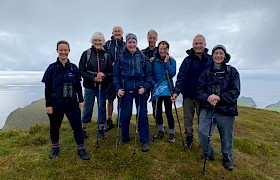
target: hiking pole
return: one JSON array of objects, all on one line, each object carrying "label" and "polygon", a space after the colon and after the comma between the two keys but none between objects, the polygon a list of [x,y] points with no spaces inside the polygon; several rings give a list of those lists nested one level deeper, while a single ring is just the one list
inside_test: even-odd
[{"label": "hiking pole", "polygon": [[101,95],[101,83],[99,83],[99,85],[98,90],[99,88],[98,92],[99,90],[98,95],[98,118],[97,122],[98,124],[96,134],[96,149],[99,148],[99,132],[98,134],[99,129],[100,117],[100,109]]},{"label": "hiking pole", "polygon": [[156,138],[156,131],[157,123],[156,119],[157,115],[157,111],[158,105],[157,107],[158,102],[158,98],[156,98],[155,107],[155,113],[153,114],[155,114],[154,118],[155,118],[154,133],[154,136],[152,138],[152,142],[154,142]]},{"label": "hiking pole", "polygon": [[134,143],[134,148],[133,153],[135,156],[136,148],[136,141],[138,133],[138,120],[140,113],[140,96],[142,95],[139,94],[138,106],[137,110],[136,121],[135,136]]},{"label": "hiking pole", "polygon": [[[119,141],[118,143],[119,139],[119,132],[120,126],[121,112],[121,106],[120,104],[118,111],[118,122],[117,129],[116,144],[116,148],[114,153],[116,157],[118,153],[118,147]],[[119,97],[119,103],[121,103],[121,97]]]},{"label": "hiking pole", "polygon": [[[99,148],[99,133],[98,133],[100,126],[99,128],[100,124],[100,111],[101,95],[101,82],[99,82],[98,87],[98,114],[97,125],[98,123],[96,134],[96,149]],[[97,53],[97,59],[98,73],[100,72],[100,64],[98,54],[98,50]]]},{"label": "hiking pole", "polygon": [[[178,123],[181,137],[181,139],[184,151],[186,151],[185,147],[184,142],[183,136],[180,123],[178,113],[176,106],[175,100],[173,103],[174,105],[175,110]],[[166,74],[168,82],[169,87],[171,94],[171,96],[173,96],[173,92],[169,76],[168,70],[166,70]]]},{"label": "hiking pole", "polygon": [[214,121],[214,118],[215,108],[213,105],[213,110],[211,118],[210,128],[209,129],[208,140],[206,148],[206,151],[204,155],[204,163],[203,168],[201,172],[203,174],[207,173],[206,172],[205,170],[206,164],[207,156],[210,144],[211,137],[211,133],[212,125]]}]

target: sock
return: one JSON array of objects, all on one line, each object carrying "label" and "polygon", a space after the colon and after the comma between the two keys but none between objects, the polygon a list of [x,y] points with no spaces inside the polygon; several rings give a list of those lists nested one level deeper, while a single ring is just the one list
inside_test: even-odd
[{"label": "sock", "polygon": [[169,133],[171,134],[175,134],[175,129],[169,129]]},{"label": "sock", "polygon": [[85,145],[83,144],[79,144],[81,145],[77,145],[77,147],[80,151],[80,149],[85,149]]},{"label": "sock", "polygon": [[159,124],[161,125],[158,125],[158,131],[162,131],[163,133],[164,129],[164,125],[163,124]]}]

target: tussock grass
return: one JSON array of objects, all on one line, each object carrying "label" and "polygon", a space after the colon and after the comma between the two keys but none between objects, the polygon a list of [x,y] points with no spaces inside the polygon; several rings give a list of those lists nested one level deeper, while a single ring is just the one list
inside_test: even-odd
[{"label": "tussock grass", "polygon": [[[164,139],[150,143],[150,152],[146,153],[141,152],[141,145],[137,137],[137,150],[134,156],[133,151],[135,132],[135,117],[132,118],[131,123],[130,135],[131,141],[123,145],[119,145],[118,156],[114,155],[116,136],[116,128],[107,133],[109,139],[105,140],[100,140],[100,148],[96,149],[96,132],[97,124],[93,122],[90,124],[88,133],[89,137],[85,140],[88,153],[91,157],[91,161],[84,161],[80,160],[76,153],[76,146],[74,140],[73,133],[68,122],[64,120],[61,128],[60,137],[61,150],[59,158],[51,160],[47,158],[50,151],[49,129],[49,125],[36,124],[27,130],[16,130],[0,131],[0,175],[1,179],[174,179],[280,179],[279,166],[280,168],[280,114],[276,112],[250,108],[240,107],[239,109],[240,115],[236,118],[235,129],[234,152],[235,167],[234,171],[230,172],[224,169],[222,165],[222,155],[220,151],[220,139],[216,128],[213,137],[213,141],[216,159],[206,164],[207,172],[205,176],[200,173],[203,166],[203,162],[197,160],[201,152],[198,145],[197,133],[195,131],[195,138],[193,149],[184,151],[182,145],[175,113],[174,114],[176,121],[176,141],[172,144],[168,143],[168,131],[166,131]],[[150,138],[154,133],[154,119],[150,116]],[[178,112],[182,128],[183,126],[182,111],[179,107]],[[195,119],[195,128],[197,128],[197,120]]]}]

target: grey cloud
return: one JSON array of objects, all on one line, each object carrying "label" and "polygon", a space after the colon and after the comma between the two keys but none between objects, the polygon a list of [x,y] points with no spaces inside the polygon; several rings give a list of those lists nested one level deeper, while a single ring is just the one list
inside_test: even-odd
[{"label": "grey cloud", "polygon": [[250,1],[237,0],[233,1],[218,0],[214,1],[191,1],[179,0],[174,2],[169,0],[155,1],[142,0],[134,1],[123,0],[115,1],[91,1],[87,0],[74,3],[66,0],[58,1],[53,0],[43,1],[28,0],[24,1],[16,0],[2,0],[0,10],[0,59],[1,63],[0,70],[12,69],[17,70],[44,70],[56,57],[55,45],[58,40],[62,39],[69,40],[71,47],[70,60],[77,64],[82,52],[90,46],[89,39],[94,31],[100,31],[104,33],[106,40],[110,38],[113,26],[121,24],[125,33],[132,32],[138,36],[140,49],[147,46],[146,37],[147,31],[152,28],[158,31],[160,40],[169,40],[171,47],[170,51],[180,62],[186,55],[185,51],[190,48],[193,37],[199,33],[205,35],[207,42],[207,46],[210,50],[215,45],[219,43],[224,44],[232,56],[231,63],[239,69],[247,69],[280,68],[279,46],[279,41],[279,17],[278,9],[280,2],[271,0],[265,2],[260,0]]}]

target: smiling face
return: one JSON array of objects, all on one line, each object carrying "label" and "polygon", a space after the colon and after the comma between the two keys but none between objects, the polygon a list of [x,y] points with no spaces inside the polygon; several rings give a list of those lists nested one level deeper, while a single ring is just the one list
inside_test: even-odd
[{"label": "smiling face", "polygon": [[147,38],[148,39],[149,47],[151,50],[155,48],[157,40],[157,34],[155,33],[150,33]]},{"label": "smiling face", "polygon": [[132,53],[134,53],[136,51],[137,45],[137,41],[134,39],[129,39],[126,43],[127,49]]},{"label": "smiling face", "polygon": [[165,58],[167,56],[169,49],[167,44],[163,43],[161,43],[158,48],[159,54],[161,58]]},{"label": "smiling face", "polygon": [[112,34],[115,40],[121,40],[123,36],[123,31],[121,27],[117,26],[113,28],[113,30]]},{"label": "smiling face", "polygon": [[201,57],[203,53],[206,46],[205,38],[204,37],[200,35],[201,36],[196,36],[193,40],[193,48],[196,55]]},{"label": "smiling face", "polygon": [[101,38],[97,37],[93,39],[93,45],[96,49],[97,50],[101,50],[102,46],[103,46],[103,42]]},{"label": "smiling face", "polygon": [[68,59],[68,55],[70,51],[70,49],[68,45],[69,44],[62,43],[60,44],[58,44],[57,47],[57,52],[60,60],[62,61],[66,61]]},{"label": "smiling face", "polygon": [[214,63],[219,67],[220,67],[222,63],[223,63],[225,58],[226,58],[226,56],[225,52],[221,49],[216,49],[213,53],[213,55],[212,55]]}]

